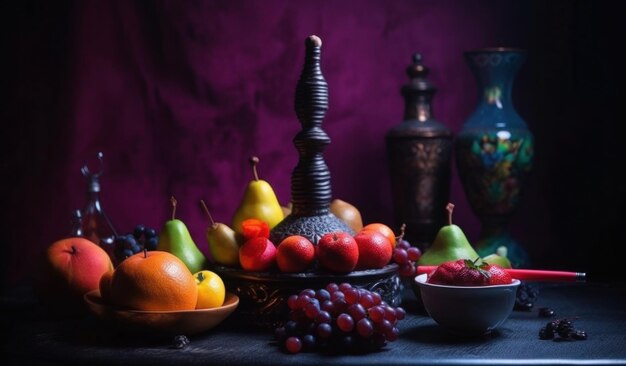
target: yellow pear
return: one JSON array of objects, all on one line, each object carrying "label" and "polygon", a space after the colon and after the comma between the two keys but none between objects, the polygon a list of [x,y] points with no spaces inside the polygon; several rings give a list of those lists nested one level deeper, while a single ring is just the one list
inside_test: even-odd
[{"label": "yellow pear", "polygon": [[281,208],[283,212],[283,216],[285,217],[291,214],[292,208],[292,202],[290,202],[285,206],[281,206]]},{"label": "yellow pear", "polygon": [[356,207],[349,203],[345,201],[338,199],[333,199],[330,205],[330,211],[337,217],[343,221],[356,233],[360,231],[363,227],[362,218],[360,212]]},{"label": "yellow pear", "polygon": [[501,246],[496,249],[496,252],[482,258],[482,261],[491,264],[497,264],[504,268],[512,268],[512,265],[509,259],[507,258],[508,250],[506,246]]},{"label": "yellow pear", "polygon": [[259,161],[258,157],[252,157],[249,162],[252,165],[254,178],[248,185],[244,193],[243,198],[234,215],[232,225],[232,229],[239,234],[243,234],[241,224],[245,219],[253,218],[261,220],[267,223],[270,229],[277,225],[284,217],[283,211],[272,187],[267,181],[259,179],[256,167]]},{"label": "yellow pear", "polygon": [[200,202],[203,209],[210,220],[210,224],[206,232],[206,237],[213,262],[227,266],[239,266],[239,244],[235,232],[229,227],[226,224],[214,221],[206,205],[202,199]]}]

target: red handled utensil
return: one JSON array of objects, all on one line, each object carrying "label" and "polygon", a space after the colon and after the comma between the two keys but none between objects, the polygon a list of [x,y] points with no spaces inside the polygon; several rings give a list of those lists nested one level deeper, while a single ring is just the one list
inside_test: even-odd
[{"label": "red handled utensil", "polygon": [[[580,272],[559,271],[524,269],[505,269],[513,278],[521,280],[532,281],[542,281],[565,282],[586,282],[586,273]],[[417,266],[417,275],[433,272],[438,266]]]}]

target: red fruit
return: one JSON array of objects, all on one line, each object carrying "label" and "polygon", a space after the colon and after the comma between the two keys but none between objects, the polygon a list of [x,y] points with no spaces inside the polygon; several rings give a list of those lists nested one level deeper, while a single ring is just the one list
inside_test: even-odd
[{"label": "red fruit", "polygon": [[269,238],[269,227],[267,223],[261,220],[253,218],[244,220],[241,224],[243,235],[246,240],[249,240],[256,237],[260,237]]},{"label": "red fruit", "polygon": [[504,268],[499,265],[495,264],[487,264],[486,268],[490,275],[489,280],[489,285],[495,285],[508,284],[512,283],[512,277]]},{"label": "red fruit", "polygon": [[461,286],[481,286],[488,285],[490,274],[480,267],[479,269],[475,268],[466,267],[457,274],[454,285]]},{"label": "red fruit", "polygon": [[305,271],[313,262],[315,258],[315,247],[308,239],[302,236],[294,235],[285,238],[279,245],[277,250],[276,259],[280,271],[289,273]]},{"label": "red fruit", "polygon": [[60,310],[82,309],[84,305],[83,295],[88,292],[99,288],[100,279],[105,273],[113,271],[113,265],[108,254],[98,245],[82,237],[73,237],[59,240],[50,245],[40,259],[40,264],[37,268],[35,283],[35,290],[43,301]]},{"label": "red fruit", "polygon": [[392,249],[395,248],[396,244],[396,236],[392,229],[388,226],[384,224],[380,223],[371,223],[363,227],[361,231],[375,231],[380,233],[384,235],[389,241],[392,247]]},{"label": "red fruit", "polygon": [[455,280],[456,274],[460,272],[464,266],[464,259],[458,259],[460,260],[451,261],[443,263],[436,267],[434,271],[428,275],[427,282],[433,284],[452,285]]},{"label": "red fruit", "polygon": [[490,274],[485,268],[486,264],[478,266],[476,263],[466,259],[458,259],[458,260],[446,262],[440,265],[429,275],[428,280],[429,283],[446,285],[461,286],[480,286],[489,285]]},{"label": "red fruit", "polygon": [[388,238],[384,235],[377,231],[370,230],[357,233],[354,238],[358,246],[359,254],[356,269],[378,269],[384,267],[391,259],[393,252],[393,247]]},{"label": "red fruit", "polygon": [[359,256],[359,248],[354,238],[350,234],[343,232],[326,233],[318,242],[316,249],[316,256],[321,266],[329,271],[347,273],[355,269]]},{"label": "red fruit", "polygon": [[277,250],[273,243],[264,237],[255,237],[245,242],[243,246],[239,250],[239,258],[242,269],[250,271],[264,271],[269,269],[275,262]]}]

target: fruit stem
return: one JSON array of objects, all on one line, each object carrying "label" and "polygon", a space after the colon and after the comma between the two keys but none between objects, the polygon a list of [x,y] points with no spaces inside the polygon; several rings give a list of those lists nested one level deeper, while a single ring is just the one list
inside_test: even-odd
[{"label": "fruit stem", "polygon": [[147,258],[147,247],[146,249],[144,245],[143,251],[144,255],[144,258]]},{"label": "fruit stem", "polygon": [[199,272],[197,275],[197,280],[198,278],[199,282],[202,282],[204,280],[204,276],[202,272]]},{"label": "fruit stem", "polygon": [[209,211],[207,206],[203,200],[200,200],[201,205],[204,211],[210,219],[211,225],[215,225],[215,223],[212,217],[212,216]]},{"label": "fruit stem", "polygon": [[257,181],[259,180],[258,172],[257,171],[257,167],[256,167],[259,162],[259,158],[255,156],[253,156],[249,159],[249,163],[251,164],[253,170],[254,180]]},{"label": "fruit stem", "polygon": [[455,206],[454,204],[450,203],[448,203],[446,207],[446,209],[448,212],[448,225],[452,225],[452,216],[453,210]]},{"label": "fruit stem", "polygon": [[176,219],[175,218],[176,211],[177,201],[174,196],[171,196],[170,203],[171,201],[172,209],[172,220]]},{"label": "fruit stem", "polygon": [[400,241],[404,238],[405,234],[406,225],[407,224],[403,223],[400,228],[400,235],[396,237],[397,242],[398,241]]}]

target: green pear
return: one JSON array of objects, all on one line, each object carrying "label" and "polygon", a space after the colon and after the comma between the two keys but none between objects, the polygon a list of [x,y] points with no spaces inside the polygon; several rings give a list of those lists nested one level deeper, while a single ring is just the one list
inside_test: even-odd
[{"label": "green pear", "polygon": [[501,246],[497,248],[495,253],[486,256],[482,258],[482,261],[491,264],[497,264],[504,268],[512,268],[512,265],[510,261],[507,257],[508,251],[506,246]]},{"label": "green pear", "polygon": [[460,259],[476,260],[479,256],[470,244],[461,228],[459,226],[452,224],[452,213],[454,205],[449,203],[446,208],[448,211],[449,224],[442,227],[437,234],[432,246],[424,252],[418,261],[417,265],[438,265],[445,262]]},{"label": "green pear", "polygon": [[248,185],[244,193],[243,198],[234,215],[232,225],[232,229],[239,234],[243,234],[241,224],[245,219],[253,218],[261,220],[267,223],[270,229],[277,225],[284,217],[283,211],[273,189],[270,184],[266,181],[259,179],[256,166],[260,160],[256,157],[252,157],[250,160],[253,170],[254,179]]},{"label": "green pear", "polygon": [[191,236],[186,226],[182,221],[175,218],[176,205],[176,201],[173,196],[171,200],[173,208],[172,213],[172,219],[165,222],[163,227],[159,234],[159,238],[157,250],[164,251],[171,253],[180,259],[187,267],[191,273],[196,273],[206,268],[207,260],[205,256],[198,248]]},{"label": "green pear", "polygon": [[215,222],[203,200],[200,200],[201,203],[205,212],[210,220],[210,226],[207,228],[206,237],[211,255],[215,263],[227,266],[239,266],[239,245],[235,231],[225,224],[219,222]]}]

